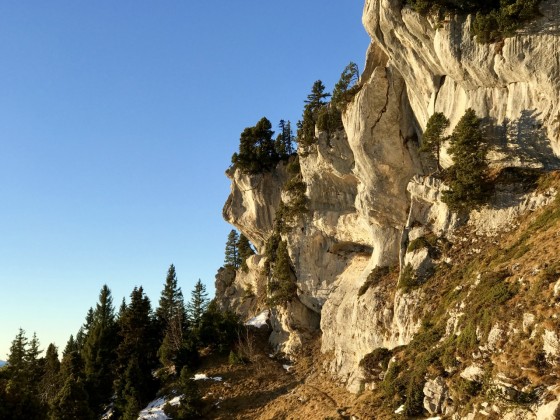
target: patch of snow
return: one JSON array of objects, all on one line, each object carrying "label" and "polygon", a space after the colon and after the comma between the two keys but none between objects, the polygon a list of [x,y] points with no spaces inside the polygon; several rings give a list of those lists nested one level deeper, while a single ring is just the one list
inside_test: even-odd
[{"label": "patch of snow", "polygon": [[156,399],[149,403],[147,407],[140,412],[139,415],[138,420],[166,420],[171,419],[164,413],[163,408],[167,402],[171,405],[179,405],[181,396],[177,396],[168,401],[164,398],[160,398]]},{"label": "patch of snow", "polygon": [[403,404],[394,411],[395,414],[399,414],[403,413],[405,408],[404,404]]},{"label": "patch of snow", "polygon": [[198,380],[212,380],[221,382],[222,381],[222,377],[217,376],[215,377],[208,377],[206,374],[202,373],[197,373],[199,374],[195,374],[195,376],[191,379]]},{"label": "patch of snow", "polygon": [[288,372],[290,372],[290,368],[291,369],[294,367],[291,365],[283,364],[282,367]]},{"label": "patch of snow", "polygon": [[260,328],[265,325],[267,325],[266,321],[269,319],[269,315],[270,313],[268,309],[261,312],[261,313],[245,322],[246,327],[247,326],[253,326],[259,328]]}]

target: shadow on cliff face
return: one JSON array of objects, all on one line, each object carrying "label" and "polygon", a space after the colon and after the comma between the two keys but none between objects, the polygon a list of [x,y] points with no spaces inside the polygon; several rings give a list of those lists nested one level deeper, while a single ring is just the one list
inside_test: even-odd
[{"label": "shadow on cliff face", "polygon": [[521,111],[519,118],[512,120],[505,119],[500,125],[497,125],[495,119],[488,118],[482,119],[482,127],[489,136],[490,144],[493,150],[504,157],[502,166],[512,166],[530,168],[535,168],[547,170],[556,169],[560,167],[560,160],[555,157],[552,147],[542,120],[540,117],[541,113],[535,109],[531,110],[526,110]]},{"label": "shadow on cliff face", "polygon": [[496,209],[503,208],[520,204],[524,199],[523,195],[535,189],[538,177],[544,171],[560,168],[560,160],[555,157],[551,144],[539,112],[535,109],[521,111],[519,118],[512,120],[505,119],[501,124],[496,124],[496,120],[492,118],[484,118],[481,123],[481,127],[488,137],[490,148],[493,154],[491,160],[500,170],[493,179],[493,197],[489,206]]}]

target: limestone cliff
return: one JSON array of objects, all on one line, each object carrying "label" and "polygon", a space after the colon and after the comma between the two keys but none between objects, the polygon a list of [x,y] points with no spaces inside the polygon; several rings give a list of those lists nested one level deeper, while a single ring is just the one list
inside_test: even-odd
[{"label": "limestone cliff", "polygon": [[[554,262],[530,270],[515,267],[517,257],[492,265],[501,258],[496,237],[517,229],[526,213],[556,205],[554,185],[536,188],[534,173],[521,177],[529,169],[551,170],[558,167],[560,150],[560,1],[544,1],[541,6],[542,17],[517,34],[497,44],[479,44],[470,32],[471,16],[447,15],[443,20],[417,14],[396,0],[366,0],[363,22],[372,39],[358,91],[343,113],[344,130],[334,134],[318,133],[318,141],[307,154],[300,156],[301,176],[307,186],[308,212],[289,230],[283,232],[297,281],[297,298],[271,310],[272,344],[295,357],[308,336],[320,329],[322,351],[329,357],[329,371],[353,392],[377,387],[385,374],[374,378],[364,362],[377,348],[398,349],[411,343],[410,355],[422,347],[418,342],[432,325],[440,325],[440,340],[429,347],[444,353],[443,342],[462,342],[470,331],[479,345],[469,357],[457,350],[456,361],[437,374],[422,371],[421,386],[425,410],[431,414],[460,415],[460,398],[452,393],[452,377],[478,384],[483,379],[468,376],[478,366],[493,390],[511,401],[539,388],[538,395],[514,417],[529,418],[544,409],[554,413],[557,389],[545,387],[551,382],[518,379],[523,375],[501,367],[498,354],[512,351],[515,339],[543,353],[548,375],[557,375],[560,327],[557,314],[549,323],[532,312],[529,299],[516,298],[521,319],[484,318],[484,328],[466,315],[479,304],[473,300],[489,272],[501,279],[533,289],[526,279]],[[429,176],[430,164],[417,152],[428,117],[438,110],[451,118],[451,130],[469,106],[482,118],[492,145],[488,158],[497,172],[495,193],[484,208],[461,214],[452,213],[440,197],[446,187],[441,180]],[[247,317],[267,307],[264,247],[273,232],[276,213],[286,198],[283,187],[289,177],[285,163],[279,163],[274,171],[249,176],[230,168],[231,193],[224,208],[224,218],[250,238],[258,253],[248,261],[248,272],[223,269],[217,276],[217,298],[222,307],[233,309]],[[463,278],[454,270],[495,252],[495,259],[470,270]],[[393,367],[406,363],[407,351],[392,354]],[[555,291],[543,313],[553,313]],[[519,290],[511,285],[503,305]],[[502,406],[496,407],[497,412],[506,415]],[[452,162],[444,155],[445,166]]]}]

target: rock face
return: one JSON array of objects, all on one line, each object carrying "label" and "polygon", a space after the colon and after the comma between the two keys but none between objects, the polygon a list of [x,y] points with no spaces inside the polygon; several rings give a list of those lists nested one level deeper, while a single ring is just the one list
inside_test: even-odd
[{"label": "rock face", "polygon": [[[446,187],[442,181],[428,175],[430,166],[417,151],[428,116],[439,110],[451,119],[451,130],[469,106],[484,120],[487,133],[492,139],[491,164],[495,167],[556,168],[560,151],[560,1],[543,1],[543,16],[520,34],[496,44],[479,45],[470,31],[471,17],[447,16],[442,22],[401,7],[401,0],[366,0],[363,22],[372,38],[359,90],[343,114],[344,131],[333,134],[317,133],[318,141],[300,161],[302,179],[307,184],[308,212],[290,231],[282,232],[297,280],[297,299],[271,312],[272,342],[278,350],[295,355],[309,335],[320,328],[323,352],[330,356],[329,370],[352,391],[359,392],[365,384],[358,365],[365,355],[380,347],[392,348],[408,344],[420,327],[430,299],[419,288],[408,292],[398,287],[395,275],[376,282],[371,280],[376,267],[394,267],[395,272],[406,267],[421,281],[429,277],[442,256],[433,251],[439,241],[454,241],[456,229],[466,224],[480,236],[491,236],[514,227],[518,216],[553,202],[554,190],[529,193],[505,187],[497,190],[489,206],[462,216],[451,212],[441,197]],[[244,233],[259,252],[248,261],[248,273],[221,271],[217,278],[217,297],[222,307],[233,309],[247,318],[267,304],[246,292],[266,293],[266,278],[263,274],[265,245],[272,233],[276,212],[285,196],[282,189],[289,176],[284,163],[269,173],[249,176],[231,168],[227,173],[232,182],[231,193],[224,208],[224,218]],[[450,413],[447,384],[441,378],[426,381],[424,406],[431,413]],[[545,331],[542,336],[548,361],[558,363],[558,336]],[[449,313],[447,335],[455,333],[464,309],[460,307]],[[488,349],[496,350],[506,334],[496,327]],[[444,166],[451,164],[444,152]]]},{"label": "rock face", "polygon": [[424,127],[429,117],[435,112],[442,112],[451,120],[451,129],[469,107],[491,124],[495,139],[494,159],[510,166],[514,164],[521,166],[545,166],[558,165],[553,156],[560,154],[560,103],[558,99],[560,92],[559,28],[560,8],[557,0],[544,1],[541,6],[542,16],[521,34],[505,39],[501,44],[479,44],[470,30],[472,17],[446,16],[441,22],[430,16],[423,17],[406,7],[402,9],[400,0],[366,0],[362,22],[375,43],[390,59],[389,64],[399,73],[406,83],[408,96],[414,115],[420,126]]},{"label": "rock face", "polygon": [[279,164],[276,170],[256,175],[247,175],[238,170],[229,170],[225,173],[231,180],[231,192],[223,209],[223,218],[242,232],[256,248],[259,254],[264,253],[264,245],[273,227],[273,221],[281,200],[281,190],[287,178],[287,174],[284,164]]}]

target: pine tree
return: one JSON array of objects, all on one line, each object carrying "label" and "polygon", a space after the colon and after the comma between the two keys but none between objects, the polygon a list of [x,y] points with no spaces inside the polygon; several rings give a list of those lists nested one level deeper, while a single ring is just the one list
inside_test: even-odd
[{"label": "pine tree", "polygon": [[239,255],[241,263],[241,268],[245,271],[249,270],[248,269],[246,261],[249,257],[255,254],[255,252],[251,246],[249,241],[245,235],[241,234],[238,241],[238,247]]},{"label": "pine tree", "polygon": [[308,148],[316,142],[315,129],[319,116],[320,111],[326,103],[325,99],[332,95],[328,93],[324,92],[325,87],[321,81],[318,80],[313,84],[311,93],[307,96],[307,100],[304,101],[305,103],[302,120],[298,122],[297,139],[299,145],[303,148],[302,152],[307,153]]},{"label": "pine tree", "polygon": [[86,315],[84,324],[79,329],[75,339],[77,350],[81,352],[86,341],[89,333],[94,321],[94,311],[92,307],[90,307]]},{"label": "pine tree", "polygon": [[31,420],[38,419],[44,419],[46,410],[41,404],[38,394],[38,389],[35,376],[36,374],[35,368],[36,358],[39,352],[38,347],[39,344],[35,334],[33,340],[32,347],[28,348],[29,342],[25,335],[25,331],[20,328],[18,333],[12,343],[8,357],[6,371],[8,379],[5,390],[5,398],[7,409],[14,418],[23,418]]},{"label": "pine tree", "polygon": [[227,267],[232,267],[236,269],[240,266],[240,257],[239,253],[238,246],[239,237],[237,231],[232,229],[228,235],[226,244],[225,253],[224,265]]},{"label": "pine tree", "polygon": [[487,147],[487,141],[480,127],[480,121],[473,110],[469,108],[457,124],[450,138],[449,152],[453,158],[454,163],[448,171],[450,190],[443,193],[443,199],[453,210],[465,209],[482,204],[488,195],[488,188],[486,177],[488,166],[486,159]]},{"label": "pine tree", "polygon": [[353,62],[350,62],[343,71],[339,80],[336,84],[333,90],[332,100],[331,103],[340,111],[344,111],[348,103],[360,88],[357,84],[359,77],[359,70],[357,64]]},{"label": "pine tree", "polygon": [[331,96],[330,93],[325,92],[325,87],[321,80],[316,80],[313,85],[311,93],[307,96],[307,100],[304,101],[311,110],[314,111],[318,109],[327,102],[323,100]]},{"label": "pine tree", "polygon": [[[150,301],[141,287],[135,287],[131,295],[130,303],[119,319],[119,333],[121,341],[117,349],[117,365],[116,374],[117,378],[114,388],[116,396],[115,409],[123,414],[128,403],[126,398],[130,395],[129,388],[134,387],[141,405],[147,403],[153,396],[157,385],[152,373],[157,365],[157,351],[158,347],[156,325],[153,319]],[[135,383],[130,382],[133,375]],[[132,376],[130,369],[135,370]]]},{"label": "pine tree", "polygon": [[44,360],[43,373],[39,385],[39,396],[42,404],[50,405],[60,390],[60,367],[61,365],[58,356],[58,349],[52,342],[47,348]]},{"label": "pine tree", "polygon": [[292,132],[291,127],[290,121],[280,120],[279,126],[280,132],[275,142],[275,150],[280,159],[286,159],[294,152],[293,147],[294,136]]},{"label": "pine tree", "polygon": [[158,355],[160,360],[164,366],[168,366],[176,364],[183,345],[184,337],[184,331],[186,328],[186,316],[182,291],[178,286],[174,264],[172,264],[167,272],[166,282],[159,301],[159,306],[156,311],[156,317],[160,330],[164,333],[162,342],[158,350]]},{"label": "pine tree", "polygon": [[7,362],[10,379],[12,383],[17,384],[17,386],[23,386],[29,378],[26,377],[27,373],[26,371],[27,363],[27,352],[28,340],[25,335],[25,331],[20,328],[18,333],[12,342]]},{"label": "pine tree", "polygon": [[89,406],[88,399],[88,395],[83,384],[83,380],[72,375],[66,378],[62,388],[55,398],[51,406],[50,415],[50,420],[73,420],[77,419],[84,420],[93,420],[95,417]]},{"label": "pine tree", "polygon": [[68,340],[64,350],[63,351],[63,358],[70,353],[76,351],[78,351],[78,347],[77,346],[74,338],[73,335],[70,335],[69,340]]},{"label": "pine tree", "polygon": [[275,133],[271,130],[272,126],[269,120],[264,117],[253,127],[247,127],[241,134],[240,139],[239,152],[232,155],[232,164],[241,170],[245,173],[252,174],[262,173],[270,170],[279,162],[280,158],[275,149],[275,143],[271,136]]},{"label": "pine tree", "polygon": [[279,303],[283,303],[288,301],[295,297],[297,289],[294,279],[293,269],[287,248],[287,245],[285,241],[281,240],[276,251],[276,254],[273,271],[274,285],[273,289],[276,289],[274,295],[274,300]]},{"label": "pine tree", "polygon": [[159,324],[164,328],[168,325],[172,318],[176,317],[178,313],[183,312],[184,302],[183,295],[181,289],[178,285],[175,268],[173,264],[171,264],[168,270],[164,287],[160,297],[158,308],[156,310],[156,318]]},{"label": "pine tree", "polygon": [[133,358],[130,361],[127,367],[124,378],[125,386],[123,393],[125,404],[123,415],[123,420],[136,420],[143,404],[142,401],[141,390],[149,386],[146,382],[146,377],[141,370],[137,359]]},{"label": "pine tree", "polygon": [[442,135],[449,125],[449,121],[445,115],[440,112],[435,112],[429,119],[427,123],[425,133],[424,131],[422,146],[420,147],[420,151],[427,152],[431,154],[435,159],[437,164],[437,172],[441,171],[440,158],[440,152],[442,144],[449,138]]},{"label": "pine tree", "polygon": [[192,326],[196,328],[200,326],[200,322],[203,314],[208,304],[208,300],[205,285],[199,279],[195,285],[194,289],[191,293],[191,299],[187,305],[187,315],[190,322]]},{"label": "pine tree", "polygon": [[100,291],[99,300],[93,312],[89,327],[89,332],[87,336],[83,347],[82,354],[84,362],[85,385],[89,395],[92,410],[97,413],[101,411],[103,404],[108,402],[111,396],[111,388],[114,378],[114,367],[116,359],[117,331],[111,293],[107,285],[104,285]]},{"label": "pine tree", "polygon": [[26,368],[29,379],[34,386],[39,382],[42,374],[42,371],[39,360],[39,357],[42,352],[43,351],[38,349],[40,344],[35,332],[29,342],[29,347],[27,350],[25,358],[27,366]]}]

